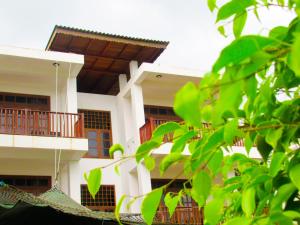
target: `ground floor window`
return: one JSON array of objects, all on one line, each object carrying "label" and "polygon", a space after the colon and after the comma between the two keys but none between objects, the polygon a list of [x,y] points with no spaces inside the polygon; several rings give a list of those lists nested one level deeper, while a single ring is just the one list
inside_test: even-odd
[{"label": "ground floor window", "polygon": [[0,181],[4,182],[6,184],[12,185],[22,190],[35,195],[39,195],[45,192],[51,188],[51,177],[49,176],[34,176],[4,175],[0,175]]},{"label": "ground floor window", "polygon": [[91,209],[91,210],[113,212],[115,208],[116,204],[115,197],[115,186],[113,185],[101,185],[100,189],[96,195],[94,200],[88,190],[87,185],[81,185],[81,204]]}]

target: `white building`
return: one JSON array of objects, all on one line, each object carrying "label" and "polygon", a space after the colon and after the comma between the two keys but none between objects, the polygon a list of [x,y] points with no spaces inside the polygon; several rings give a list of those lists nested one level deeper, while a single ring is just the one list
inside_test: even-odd
[{"label": "white building", "polygon": [[[188,81],[199,82],[200,72],[184,69],[165,67],[153,63],[167,46],[169,42],[154,41],[93,32],[64,27],[56,26],[50,38],[45,51],[5,47],[0,47],[0,180],[30,192],[38,194],[48,189],[56,183],[66,193],[72,198],[93,209],[112,211],[116,203],[123,194],[135,196],[147,193],[154,187],[165,182],[174,177],[174,170],[160,177],[158,168],[150,173],[141,165],[136,165],[135,160],[130,160],[120,165],[120,175],[115,174],[114,165],[103,170],[102,186],[94,202],[88,193],[83,174],[93,168],[110,164],[117,159],[109,159],[108,150],[113,143],[120,143],[126,146],[126,155],[132,154],[138,145],[149,138],[154,127],[159,123],[170,120],[178,120],[172,109],[175,92]],[[158,161],[169,151],[171,145],[167,144],[153,153]],[[186,210],[180,211],[184,214],[199,212],[192,209],[194,205],[190,199],[186,199]],[[130,213],[139,213],[139,201],[130,208]],[[179,180],[171,188],[176,189],[183,180]],[[55,165],[60,161],[59,168],[55,170]],[[58,171],[57,182],[54,180]]]}]

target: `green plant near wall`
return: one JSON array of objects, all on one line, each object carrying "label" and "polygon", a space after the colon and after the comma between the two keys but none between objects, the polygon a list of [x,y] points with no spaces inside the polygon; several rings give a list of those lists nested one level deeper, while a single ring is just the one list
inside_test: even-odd
[{"label": "green plant near wall", "polygon": [[[224,36],[226,31],[222,25],[232,23],[235,40],[222,50],[210,73],[206,74],[198,85],[187,83],[176,95],[174,106],[175,113],[182,118],[184,123],[169,122],[158,127],[153,134],[152,138],[137,149],[135,156],[137,163],[143,163],[151,171],[155,166],[155,162],[151,154],[154,149],[163,144],[163,137],[167,134],[173,133],[173,145],[171,151],[158,166],[162,175],[174,164],[183,164],[184,170],[177,175],[185,175],[189,184],[178,193],[167,193],[164,200],[171,216],[183,195],[190,195],[200,207],[204,207],[205,225],[215,225],[221,223],[229,225],[241,225],[296,224],[300,222],[300,150],[299,146],[300,128],[300,86],[300,0],[227,0],[223,5],[217,6],[216,0],[208,0],[209,9],[217,12],[217,23],[221,24],[218,29]],[[247,20],[247,14],[254,13],[259,20],[259,8],[281,7],[291,11],[296,16],[287,27],[274,27],[266,36],[256,35],[242,35],[243,28]],[[143,197],[142,215],[147,224],[151,224],[163,194],[171,183],[156,189],[146,195],[133,198],[129,204],[139,197]],[[244,154],[226,154],[232,152],[231,147],[237,138],[244,139],[245,147],[248,154],[253,150],[253,146],[257,147],[262,159],[257,161]],[[90,192],[94,195],[100,188],[101,168],[96,168],[86,177]],[[128,196],[123,196],[116,207],[116,214],[118,219],[120,207]],[[120,150],[124,152],[121,145],[111,147],[110,154]],[[190,152],[190,156],[183,156],[183,150],[187,147]],[[239,172],[238,176],[229,176],[235,168]],[[223,181],[218,183],[213,182],[217,175]],[[121,160],[131,157],[125,156]]]}]

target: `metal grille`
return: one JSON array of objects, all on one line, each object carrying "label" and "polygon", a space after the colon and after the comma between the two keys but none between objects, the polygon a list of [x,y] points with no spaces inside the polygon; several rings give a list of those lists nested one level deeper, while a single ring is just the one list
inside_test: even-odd
[{"label": "metal grille", "polygon": [[84,113],[84,126],[85,128],[94,129],[103,129],[110,130],[111,128],[111,119],[110,112],[104,111],[83,110],[78,110],[80,114],[81,113]]},{"label": "metal grille", "polygon": [[115,189],[114,185],[101,185],[100,189],[96,195],[94,200],[88,190],[87,185],[81,185],[81,204],[93,210],[98,211],[114,211],[115,207]]}]

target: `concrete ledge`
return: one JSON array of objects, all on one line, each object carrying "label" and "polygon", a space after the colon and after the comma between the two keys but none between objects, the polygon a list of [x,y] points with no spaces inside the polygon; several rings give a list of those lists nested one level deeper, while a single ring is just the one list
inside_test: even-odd
[{"label": "concrete ledge", "polygon": [[[55,149],[60,149],[63,151],[64,159],[67,160],[77,160],[81,158],[88,150],[88,139],[70,138],[66,138],[46,137],[36,136],[14,135],[0,134],[0,156],[11,158],[21,158],[26,156],[26,152],[30,152],[31,156],[29,157],[35,157],[40,158],[46,157],[52,154],[51,152],[54,152]],[[34,156],[31,154],[35,154]]]}]

